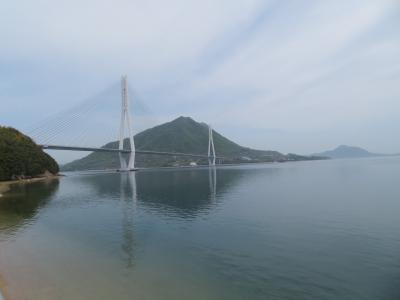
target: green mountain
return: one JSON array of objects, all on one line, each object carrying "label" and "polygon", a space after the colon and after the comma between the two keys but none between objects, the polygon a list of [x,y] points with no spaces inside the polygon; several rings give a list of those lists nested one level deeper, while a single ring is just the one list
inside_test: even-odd
[{"label": "green mountain", "polygon": [[372,153],[362,148],[353,146],[341,145],[336,148],[332,150],[327,151],[316,154],[315,155],[327,157],[334,159],[339,158],[362,158],[367,157],[386,156],[383,154]]},{"label": "green mountain", "polygon": [[0,126],[0,181],[39,176],[47,172],[54,174],[58,173],[59,167],[55,160],[46,153],[27,136],[13,128]]},{"label": "green mountain", "polygon": [[[135,145],[137,150],[143,150],[173,152],[200,154],[207,155],[208,137],[208,128],[206,124],[197,122],[189,117],[180,117],[172,121],[146,130],[134,136]],[[214,143],[217,155],[223,157],[222,163],[265,162],[312,159],[309,157],[299,156],[292,154],[288,155],[284,155],[276,151],[272,151],[256,150],[241,146],[231,141],[214,130],[213,135]],[[94,152],[85,157],[62,166],[62,170],[66,171],[77,170],[104,169],[112,169],[119,168],[119,161],[118,154],[103,152]],[[153,167],[187,165],[191,162],[195,162],[198,164],[208,164],[207,160],[203,159],[167,156],[136,154],[136,167]],[[118,142],[114,141],[102,146],[105,148],[117,148]],[[125,139],[126,147],[129,148],[129,143]]]}]

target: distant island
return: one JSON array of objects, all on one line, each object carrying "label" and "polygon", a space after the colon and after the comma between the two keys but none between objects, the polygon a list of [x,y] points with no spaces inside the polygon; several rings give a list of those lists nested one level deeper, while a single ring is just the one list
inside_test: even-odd
[{"label": "distant island", "polygon": [[364,158],[368,157],[389,156],[394,156],[389,154],[372,153],[362,148],[354,146],[341,145],[334,149],[314,154],[312,155],[327,157],[332,159],[347,158]]},{"label": "distant island", "polygon": [[13,128],[0,126],[0,181],[27,179],[38,177],[46,177],[57,174],[59,170],[59,167],[56,161],[49,155],[42,150],[32,139]]},{"label": "distant island", "polygon": [[[208,142],[208,128],[206,124],[198,122],[189,117],[181,117],[174,120],[146,130],[134,136],[135,146],[137,150],[189,153],[206,155]],[[241,146],[214,131],[213,136],[217,155],[224,158],[217,163],[225,164],[242,163],[277,162],[323,159],[322,157],[314,156],[306,156],[291,154],[286,155],[276,151],[266,150],[257,150]],[[94,152],[81,159],[79,159],[61,166],[61,170],[66,171],[82,170],[111,169],[119,168],[119,159],[118,154],[103,152]],[[186,166],[190,164],[204,165],[208,164],[206,159],[154,155],[136,154],[136,166],[144,168],[147,167],[171,167]],[[118,141],[113,141],[103,146],[105,148],[118,148]],[[125,140],[126,148],[129,148],[128,140]]]}]

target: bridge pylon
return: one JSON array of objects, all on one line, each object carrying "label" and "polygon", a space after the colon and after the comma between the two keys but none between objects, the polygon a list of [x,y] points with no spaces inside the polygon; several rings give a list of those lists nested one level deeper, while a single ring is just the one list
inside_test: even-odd
[{"label": "bridge pylon", "polygon": [[208,151],[208,155],[209,165],[211,166],[215,166],[216,160],[216,156],[214,144],[213,137],[213,130],[211,126],[212,125],[208,125],[209,131],[209,136]]},{"label": "bridge pylon", "polygon": [[129,108],[128,88],[127,83],[127,75],[121,77],[121,98],[122,98],[120,127],[119,142],[119,150],[124,150],[125,129],[125,125],[127,130],[128,138],[130,145],[130,151],[128,155],[128,162],[124,159],[122,152],[119,152],[120,166],[119,171],[132,171],[136,170],[135,167],[135,147],[132,129],[131,124],[131,118]]}]

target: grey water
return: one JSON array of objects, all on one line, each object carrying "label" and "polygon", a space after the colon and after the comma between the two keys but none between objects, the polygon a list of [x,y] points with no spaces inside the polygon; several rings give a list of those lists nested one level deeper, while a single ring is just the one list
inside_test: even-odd
[{"label": "grey water", "polygon": [[0,200],[0,280],[4,295],[13,299],[274,299],[400,299],[400,157],[383,158],[340,160],[185,169],[151,170],[128,173],[81,174],[71,173],[58,180],[16,186]]}]

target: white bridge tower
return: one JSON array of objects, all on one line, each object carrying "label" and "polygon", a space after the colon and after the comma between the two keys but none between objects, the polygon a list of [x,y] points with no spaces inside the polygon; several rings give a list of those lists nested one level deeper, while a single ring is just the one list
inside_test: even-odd
[{"label": "white bridge tower", "polygon": [[[209,165],[215,166],[216,160],[216,156],[214,144],[213,137],[213,131],[211,125],[208,125],[209,131],[209,136],[208,151],[208,155]],[[212,155],[211,153],[212,151]]]},{"label": "white bridge tower", "polygon": [[121,77],[121,95],[122,99],[121,112],[120,135],[119,136],[119,150],[123,150],[124,146],[125,132],[125,125],[127,130],[128,138],[130,145],[130,151],[128,159],[128,164],[123,155],[120,151],[119,153],[120,165],[120,171],[131,171],[135,170],[135,147],[132,129],[131,124],[131,120],[129,106],[128,90],[127,81],[127,75]]}]

